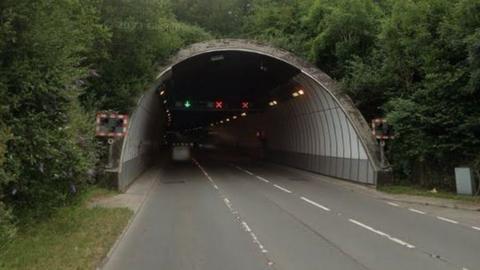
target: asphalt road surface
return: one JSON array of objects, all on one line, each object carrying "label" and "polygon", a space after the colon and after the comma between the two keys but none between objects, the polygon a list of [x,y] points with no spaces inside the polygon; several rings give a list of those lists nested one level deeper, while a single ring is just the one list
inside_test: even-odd
[{"label": "asphalt road surface", "polygon": [[432,215],[420,209],[405,207],[356,192],[324,180],[319,176],[301,173],[284,167],[256,162],[247,159],[210,153],[196,155],[195,161],[184,163],[169,163],[162,176],[157,178],[143,206],[129,229],[112,254],[104,269],[217,270],[247,270],[270,269],[309,270],[340,270],[369,269],[388,270],[439,269],[480,270],[480,228],[445,217]]}]

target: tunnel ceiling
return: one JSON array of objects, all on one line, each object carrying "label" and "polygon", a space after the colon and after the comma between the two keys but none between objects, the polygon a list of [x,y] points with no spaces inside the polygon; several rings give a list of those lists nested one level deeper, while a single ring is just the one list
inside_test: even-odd
[{"label": "tunnel ceiling", "polygon": [[[249,101],[251,113],[263,110],[270,99],[280,91],[282,86],[288,86],[290,79],[301,72],[297,68],[270,57],[250,52],[232,51],[223,51],[204,54],[187,59],[173,66],[171,79],[167,83],[169,106],[173,115],[172,130],[181,130],[204,126],[239,113],[241,101]],[[225,109],[221,111],[208,109],[205,103],[217,101],[222,100],[225,104]],[[191,108],[179,107],[179,103],[184,104],[188,99],[192,104]]]}]

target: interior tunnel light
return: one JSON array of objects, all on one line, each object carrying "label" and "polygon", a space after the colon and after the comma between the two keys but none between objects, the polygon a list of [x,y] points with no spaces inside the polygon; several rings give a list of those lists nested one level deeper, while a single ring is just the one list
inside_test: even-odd
[{"label": "interior tunnel light", "polygon": [[304,90],[301,89],[297,91],[292,93],[293,98],[294,97],[298,97],[301,96],[305,94]]},{"label": "interior tunnel light", "polygon": [[268,104],[271,106],[275,106],[279,103],[275,100],[272,101]]}]

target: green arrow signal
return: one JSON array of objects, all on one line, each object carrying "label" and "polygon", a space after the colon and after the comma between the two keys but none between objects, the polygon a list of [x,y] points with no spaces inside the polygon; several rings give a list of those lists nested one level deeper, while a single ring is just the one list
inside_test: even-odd
[{"label": "green arrow signal", "polygon": [[187,100],[186,102],[185,100],[184,107],[186,108],[190,108],[192,106],[191,102]]}]

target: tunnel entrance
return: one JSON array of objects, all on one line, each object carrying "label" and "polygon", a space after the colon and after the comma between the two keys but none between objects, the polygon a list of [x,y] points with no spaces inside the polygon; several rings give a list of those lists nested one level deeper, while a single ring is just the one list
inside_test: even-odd
[{"label": "tunnel entrance", "polygon": [[150,166],[155,157],[163,148],[167,134],[173,132],[195,137],[206,133],[215,144],[234,147],[248,151],[261,151],[267,160],[326,175],[361,183],[375,185],[383,180],[387,173],[381,168],[374,139],[365,120],[347,96],[340,92],[336,83],[324,73],[305,61],[285,51],[246,40],[217,40],[195,44],[180,51],[160,72],[153,84],[138,102],[138,106],[131,116],[128,133],[123,143],[118,174],[118,185],[120,190],[124,190],[144,171]]}]

